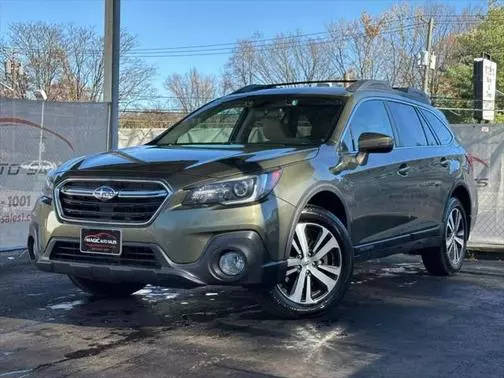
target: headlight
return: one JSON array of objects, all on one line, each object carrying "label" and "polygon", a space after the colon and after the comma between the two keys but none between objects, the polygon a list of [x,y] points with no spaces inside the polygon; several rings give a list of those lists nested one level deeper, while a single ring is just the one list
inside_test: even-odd
[{"label": "headlight", "polygon": [[278,182],[281,176],[281,170],[274,171],[258,175],[242,177],[237,179],[228,180],[215,183],[209,184],[194,188],[188,193],[183,203],[185,205],[199,205],[222,204],[226,205],[247,203],[257,201],[270,193]]},{"label": "headlight", "polygon": [[44,196],[48,198],[53,198],[53,194],[55,175],[54,176],[55,171],[56,170],[52,169],[48,171],[42,191],[42,196]]}]

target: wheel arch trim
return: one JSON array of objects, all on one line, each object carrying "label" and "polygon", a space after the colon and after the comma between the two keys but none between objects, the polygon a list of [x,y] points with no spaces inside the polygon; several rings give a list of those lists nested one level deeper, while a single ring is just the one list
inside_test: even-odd
[{"label": "wheel arch trim", "polygon": [[294,225],[295,226],[299,220],[300,217],[303,210],[314,196],[322,192],[330,192],[335,195],[343,206],[347,223],[346,227],[349,235],[351,231],[351,219],[349,210],[346,202],[342,200],[343,196],[341,192],[333,185],[327,182],[322,183],[318,183],[308,188],[300,198],[293,217],[291,219],[288,237],[284,246],[283,258],[285,259],[288,256],[289,250],[294,233],[295,229]]},{"label": "wheel arch trim", "polygon": [[[473,213],[473,199],[471,191],[468,187],[466,183],[462,181],[458,181],[453,184],[445,201],[444,211],[443,214],[445,214],[450,198],[454,197],[454,193],[458,190],[462,188],[467,194],[469,199],[469,212],[470,213],[466,214],[468,218],[468,235],[469,235],[473,225],[474,214]],[[466,212],[467,213],[467,209],[464,209]]]}]

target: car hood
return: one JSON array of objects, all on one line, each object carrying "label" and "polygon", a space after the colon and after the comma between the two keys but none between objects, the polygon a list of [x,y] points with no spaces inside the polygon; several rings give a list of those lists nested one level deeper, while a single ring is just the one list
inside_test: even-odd
[{"label": "car hood", "polygon": [[311,146],[285,147],[228,145],[196,146],[162,146],[146,145],[121,149],[114,151],[74,159],[62,165],[57,171],[65,176],[75,175],[96,176],[100,177],[127,176],[168,178],[180,175],[207,178],[217,178],[246,173],[259,172],[263,170],[312,158],[317,154],[319,148]]}]

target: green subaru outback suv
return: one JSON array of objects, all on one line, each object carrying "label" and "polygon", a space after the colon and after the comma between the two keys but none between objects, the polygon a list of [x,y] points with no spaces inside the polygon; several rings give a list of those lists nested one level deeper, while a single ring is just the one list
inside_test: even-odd
[{"label": "green subaru outback suv", "polygon": [[431,106],[424,93],[411,89],[393,89],[383,82],[359,81],[347,87],[283,85],[251,85],[204,105],[148,144],[69,160],[49,174],[45,188],[34,209],[28,240],[29,253],[36,266],[45,271],[67,274],[79,288],[99,296],[125,296],[140,290],[146,283],[179,288],[189,288],[204,285],[242,285],[254,291],[267,310],[284,317],[294,317],[321,312],[341,300],[349,284],[354,261],[401,253],[421,254],[427,271],[438,275],[457,273],[463,262],[467,240],[477,212],[477,201],[472,175],[471,161],[449,128],[443,115]]}]

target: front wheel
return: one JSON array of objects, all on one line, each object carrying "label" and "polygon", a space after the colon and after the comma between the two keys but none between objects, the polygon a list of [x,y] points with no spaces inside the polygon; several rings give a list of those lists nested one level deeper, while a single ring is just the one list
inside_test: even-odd
[{"label": "front wheel", "polygon": [[99,281],[89,279],[70,275],[68,276],[73,284],[82,290],[86,292],[95,296],[102,297],[125,297],[130,295],[143,288],[146,284],[131,282],[119,283],[115,283]]},{"label": "front wheel", "polygon": [[324,209],[316,206],[308,206],[303,211],[295,227],[291,243],[286,272],[281,282],[277,283],[274,287],[260,293],[259,299],[266,311],[283,318],[298,318],[302,316],[317,314],[338,303],[343,297],[348,287],[352,272],[353,250],[348,233],[341,221],[331,213]]},{"label": "front wheel", "polygon": [[464,208],[458,199],[451,198],[445,211],[443,226],[442,243],[440,247],[426,250],[422,252],[422,259],[425,267],[428,272],[434,275],[438,275],[442,276],[451,275],[459,271],[462,267],[466,251],[466,244],[468,236],[468,224],[466,214]]}]

